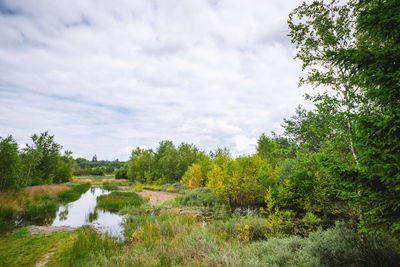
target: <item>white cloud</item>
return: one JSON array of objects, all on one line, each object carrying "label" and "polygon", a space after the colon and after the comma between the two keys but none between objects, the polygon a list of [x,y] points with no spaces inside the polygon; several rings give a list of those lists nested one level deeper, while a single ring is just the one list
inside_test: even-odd
[{"label": "white cloud", "polygon": [[299,63],[293,60],[294,52],[287,37],[286,21],[288,14],[301,1],[201,1],[151,1],[147,0],[137,1],[120,0],[116,1],[55,1],[49,0],[35,1],[9,0],[0,2],[0,99],[0,137],[12,133],[19,142],[27,142],[32,134],[47,130],[67,149],[74,151],[74,155],[90,158],[96,153],[100,159],[127,159],[130,153],[125,149],[140,146],[155,148],[160,140],[170,139],[177,143],[184,142],[194,143],[206,150],[225,146],[233,150],[234,154],[253,153],[255,141],[262,132],[279,131],[282,118],[290,115],[302,100],[302,90],[297,89],[297,80],[301,73]]}]

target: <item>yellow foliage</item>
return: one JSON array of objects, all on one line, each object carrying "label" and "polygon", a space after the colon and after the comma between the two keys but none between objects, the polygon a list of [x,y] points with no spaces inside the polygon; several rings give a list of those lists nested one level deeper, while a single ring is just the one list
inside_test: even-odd
[{"label": "yellow foliage", "polygon": [[204,180],[205,180],[201,170],[201,166],[198,164],[192,164],[194,165],[190,166],[184,175],[181,181],[181,183],[187,186],[188,186],[189,189],[193,189],[195,188],[204,186]]},{"label": "yellow foliage", "polygon": [[250,229],[249,225],[245,224],[243,224],[243,225],[239,223],[237,224],[238,228],[238,232],[236,236],[236,239],[239,241],[244,242],[248,242],[250,238],[250,233],[249,229]]}]

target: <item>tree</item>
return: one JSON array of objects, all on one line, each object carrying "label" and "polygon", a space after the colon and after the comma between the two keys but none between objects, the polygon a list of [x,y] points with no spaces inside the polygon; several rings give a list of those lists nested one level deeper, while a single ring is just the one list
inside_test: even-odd
[{"label": "tree", "polygon": [[341,182],[346,186],[347,191],[342,193],[354,204],[360,208],[362,213],[361,222],[365,232],[385,232],[390,231],[400,235],[400,204],[398,200],[400,193],[400,59],[400,1],[390,0],[379,1],[369,0],[367,1],[359,1],[356,7],[358,11],[356,32],[357,42],[356,46],[329,51],[332,61],[352,74],[363,94],[363,101],[358,113],[356,124],[357,136],[355,140],[355,146],[359,154],[360,168],[356,170],[346,169],[335,169],[342,178]]},{"label": "tree", "polygon": [[340,149],[346,146],[353,159],[353,164],[358,164],[358,159],[357,152],[354,145],[354,114],[358,108],[361,96],[350,71],[335,63],[330,56],[330,51],[336,51],[353,47],[357,44],[354,34],[354,28],[355,22],[352,18],[358,14],[352,2],[340,5],[338,0],[331,0],[327,3],[323,1],[314,1],[310,4],[304,3],[294,10],[289,16],[288,22],[290,30],[289,36],[290,36],[297,49],[296,58],[302,61],[302,68],[309,74],[304,78],[300,78],[300,85],[307,83],[312,85],[315,88],[319,87],[320,91],[313,95],[306,95],[306,98],[313,101],[318,110],[333,127],[335,132],[335,138],[332,143]]},{"label": "tree", "polygon": [[181,183],[187,186],[188,186],[189,189],[193,189],[199,187],[203,187],[205,182],[205,179],[201,169],[200,165],[195,163],[189,167],[185,173],[182,178]]},{"label": "tree", "polygon": [[24,181],[20,177],[20,159],[18,151],[18,145],[11,135],[5,138],[0,137],[0,191],[6,190],[10,188],[18,188],[23,185],[24,185]]}]

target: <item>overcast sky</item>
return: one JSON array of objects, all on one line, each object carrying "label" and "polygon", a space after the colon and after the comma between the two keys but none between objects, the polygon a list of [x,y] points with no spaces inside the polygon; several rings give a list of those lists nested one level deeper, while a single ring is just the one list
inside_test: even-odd
[{"label": "overcast sky", "polygon": [[293,59],[295,51],[287,36],[288,30],[286,22],[289,14],[302,1],[278,0],[261,1],[225,0],[161,0],[157,1],[143,0],[42,0],[0,0],[0,136],[4,137],[10,134],[21,144],[28,142],[31,135],[48,130],[65,149],[72,150],[74,156],[90,158],[95,154],[101,159],[127,159],[132,148],[139,146],[156,149],[160,140],[171,140],[178,144],[182,142],[192,143],[205,150],[227,147],[236,155],[253,153],[260,133],[281,132],[282,119],[293,114],[296,106],[303,102],[304,89],[297,88],[298,78],[301,74],[301,64]]}]

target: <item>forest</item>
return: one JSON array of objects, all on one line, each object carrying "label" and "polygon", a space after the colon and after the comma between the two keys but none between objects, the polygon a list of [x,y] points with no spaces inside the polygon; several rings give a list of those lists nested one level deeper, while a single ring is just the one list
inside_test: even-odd
[{"label": "forest", "polygon": [[[291,12],[288,19],[289,36],[297,51],[295,59],[302,61],[303,74],[298,83],[314,88],[304,96],[315,107],[309,110],[301,106],[293,107],[293,115],[282,120],[282,134],[266,131],[258,138],[254,154],[233,156],[228,148],[217,148],[212,151],[205,151],[190,143],[175,144],[167,140],[161,141],[156,149],[134,148],[128,161],[99,161],[95,155],[91,160],[80,158],[74,159],[70,151],[62,152],[62,148],[48,132],[32,135],[32,142],[21,149],[11,135],[0,139],[0,189],[4,195],[21,190],[27,186],[63,184],[72,188],[81,183],[79,177],[104,176],[116,177],[110,181],[103,181],[100,185],[115,192],[98,198],[99,209],[110,210],[124,215],[124,242],[84,227],[70,233],[69,245],[58,250],[48,265],[85,266],[300,266],[400,266],[400,53],[400,2],[395,0],[376,1],[366,0],[343,2],[334,0],[303,3]],[[4,249],[5,242],[19,237],[31,238],[27,232],[18,231],[0,238],[0,256],[15,253]],[[171,194],[175,198],[156,205],[151,201],[152,192]],[[5,227],[9,213],[0,196],[0,226]],[[68,238],[59,233],[53,238]]]}]

